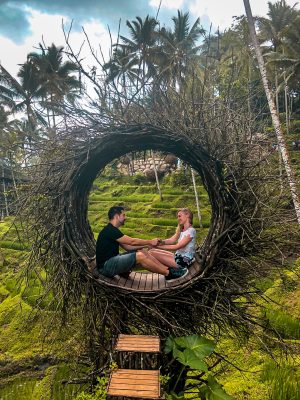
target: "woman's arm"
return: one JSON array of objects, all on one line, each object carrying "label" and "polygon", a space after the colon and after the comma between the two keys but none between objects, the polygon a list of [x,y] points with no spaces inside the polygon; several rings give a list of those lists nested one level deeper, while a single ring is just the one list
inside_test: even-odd
[{"label": "woman's arm", "polygon": [[192,239],[192,237],[188,235],[184,237],[176,244],[172,244],[158,245],[156,248],[164,250],[170,250],[172,251],[180,249],[186,246]]},{"label": "woman's arm", "polygon": [[163,245],[171,245],[176,244],[180,235],[180,226],[178,225],[176,229],[176,230],[175,234],[171,237],[167,239],[163,240],[160,241],[160,244]]}]

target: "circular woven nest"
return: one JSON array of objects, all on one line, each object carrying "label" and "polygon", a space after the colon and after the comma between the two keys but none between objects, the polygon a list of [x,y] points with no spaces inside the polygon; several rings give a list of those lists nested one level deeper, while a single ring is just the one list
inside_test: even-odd
[{"label": "circular woven nest", "polygon": [[[209,232],[204,243],[198,251],[201,255],[192,269],[186,279],[178,280],[170,285],[166,284],[164,278],[154,274],[150,277],[149,273],[140,273],[132,274],[129,280],[122,278],[109,279],[101,276],[97,281],[101,284],[109,286],[122,291],[133,291],[144,296],[166,291],[170,289],[174,290],[176,286],[189,286],[191,279],[197,279],[198,275],[204,276],[207,268],[214,263],[214,251],[222,234],[236,219],[237,211],[234,199],[236,193],[230,193],[229,186],[225,186],[220,163],[207,153],[200,145],[185,137],[162,129],[158,129],[151,126],[138,126],[107,133],[88,143],[81,151],[81,155],[86,161],[80,164],[74,173],[64,201],[69,205],[69,209],[65,208],[63,218],[65,222],[64,230],[68,230],[68,246],[72,246],[72,250],[90,266],[85,255],[94,256],[95,250],[95,242],[87,218],[87,206],[89,193],[94,180],[100,171],[112,160],[130,152],[152,149],[172,153],[195,169],[200,175],[208,193],[212,209],[212,217]],[[76,210],[76,216],[70,216],[70,210]]]},{"label": "circular woven nest", "polygon": [[[47,272],[48,287],[62,302],[64,310],[83,301],[84,318],[90,315],[95,325],[102,326],[105,319],[111,321],[111,331],[121,324],[128,326],[126,319],[130,317],[130,326],[143,331],[146,321],[151,321],[152,331],[163,330],[167,332],[191,332],[202,320],[202,329],[213,321],[218,327],[230,324],[241,330],[242,323],[247,327],[249,320],[243,302],[236,301],[243,296],[250,296],[249,284],[254,277],[264,273],[268,263],[265,254],[262,262],[257,255],[264,245],[266,253],[272,244],[269,237],[262,235],[262,230],[272,219],[263,215],[264,199],[271,191],[263,191],[264,184],[260,176],[268,174],[268,170],[259,168],[259,150],[253,158],[255,146],[248,152],[242,140],[229,147],[226,142],[223,147],[211,147],[192,135],[149,124],[136,124],[106,128],[94,126],[90,131],[84,134],[82,129],[67,134],[46,148],[35,171],[36,180],[30,186],[28,214],[33,242],[33,248],[29,266],[42,265]],[[201,257],[201,266],[187,279],[178,281],[176,285],[152,288],[144,290],[128,290],[126,286],[103,279],[96,280],[88,269],[87,260],[95,256],[95,240],[87,218],[89,194],[95,179],[108,163],[128,153],[150,149],[171,153],[187,163],[199,173],[209,197],[212,213],[209,231],[198,253]],[[223,155],[222,162],[215,154]]]},{"label": "circular woven nest", "polygon": [[[59,187],[55,188],[55,193],[61,193],[60,198],[66,206],[58,208],[63,225],[64,244],[61,250],[65,254],[72,253],[86,262],[86,256],[93,257],[95,253],[95,241],[87,218],[88,198],[93,182],[101,170],[111,161],[129,152],[151,149],[172,153],[195,169],[200,175],[208,193],[212,209],[212,217],[209,232],[201,249],[201,269],[197,269],[190,278],[197,279],[197,271],[203,277],[207,269],[214,263],[217,249],[224,234],[237,218],[237,204],[235,200],[236,192],[230,190],[230,185],[225,185],[220,162],[208,154],[200,145],[185,137],[181,137],[165,130],[155,128],[151,126],[140,126],[122,129],[121,127],[117,131],[105,133],[100,137],[90,141],[81,147],[79,152],[74,157],[74,162],[79,166],[74,171],[68,182],[63,182],[65,188]],[[134,290],[139,294],[151,296],[151,292],[163,292],[175,287],[158,285],[153,289],[135,290],[133,285],[127,286],[121,281],[99,278],[98,282],[103,285],[114,286],[116,291]],[[190,285],[190,281],[186,280],[178,286]]]}]

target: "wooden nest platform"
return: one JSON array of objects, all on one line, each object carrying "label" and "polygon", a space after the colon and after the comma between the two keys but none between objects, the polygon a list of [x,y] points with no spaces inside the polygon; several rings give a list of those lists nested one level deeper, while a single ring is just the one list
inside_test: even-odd
[{"label": "wooden nest platform", "polygon": [[[103,284],[115,289],[119,290],[135,292],[144,294],[152,294],[165,291],[171,289],[175,290],[177,286],[185,287],[189,285],[191,280],[197,276],[200,275],[202,270],[200,257],[198,256],[189,269],[189,273],[185,276],[169,282],[166,280],[164,276],[156,273],[144,272],[131,272],[127,279],[118,275],[112,278],[110,278],[100,275],[96,279],[99,284]],[[93,272],[92,272],[96,264],[94,259],[90,260],[86,259],[84,260],[89,270],[91,279],[95,279]]]}]

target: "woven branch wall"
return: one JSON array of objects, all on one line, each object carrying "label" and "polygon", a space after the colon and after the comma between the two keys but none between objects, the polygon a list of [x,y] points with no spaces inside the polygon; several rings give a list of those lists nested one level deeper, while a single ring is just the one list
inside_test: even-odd
[{"label": "woven branch wall", "polygon": [[[267,152],[254,144],[248,152],[244,141],[229,149],[225,142],[222,154],[220,148],[207,146],[201,138],[151,124],[135,124],[106,128],[94,126],[88,132],[80,130],[67,134],[45,150],[35,171],[36,179],[30,188],[26,211],[30,223],[33,246],[29,269],[44,267],[47,272],[48,287],[60,301],[65,315],[79,307],[85,326],[87,339],[102,346],[103,352],[107,345],[107,333],[128,332],[134,331],[159,333],[163,335],[170,333],[180,334],[215,329],[219,330],[230,326],[240,332],[247,331],[254,320],[250,317],[247,305],[253,293],[253,279],[266,273],[270,265],[275,263],[279,253],[269,250],[283,239],[264,232],[278,220],[269,206],[265,206],[267,198],[275,198],[276,187],[272,190],[266,183],[266,175],[272,181],[268,169],[258,155]],[[212,209],[212,217],[209,232],[201,249],[203,267],[201,274],[182,286],[171,288],[161,293],[136,293],[109,287],[92,279],[88,273],[84,259],[95,255],[95,241],[87,219],[88,199],[95,178],[109,162],[129,152],[149,149],[172,153],[187,163],[198,172],[208,193]],[[218,152],[222,157],[215,157]]]}]

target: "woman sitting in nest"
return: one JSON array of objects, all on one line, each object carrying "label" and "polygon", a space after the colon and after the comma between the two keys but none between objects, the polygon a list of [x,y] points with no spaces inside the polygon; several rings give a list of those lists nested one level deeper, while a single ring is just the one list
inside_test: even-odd
[{"label": "woman sitting in nest", "polygon": [[[193,215],[190,209],[186,208],[182,208],[177,212],[178,226],[174,235],[168,239],[160,241],[158,246],[148,251],[150,255],[161,263],[169,267],[169,275],[165,276],[168,281],[182,277],[188,274],[188,269],[194,260],[196,245],[196,230],[192,227],[193,219]],[[175,250],[175,254],[171,252]]]}]

